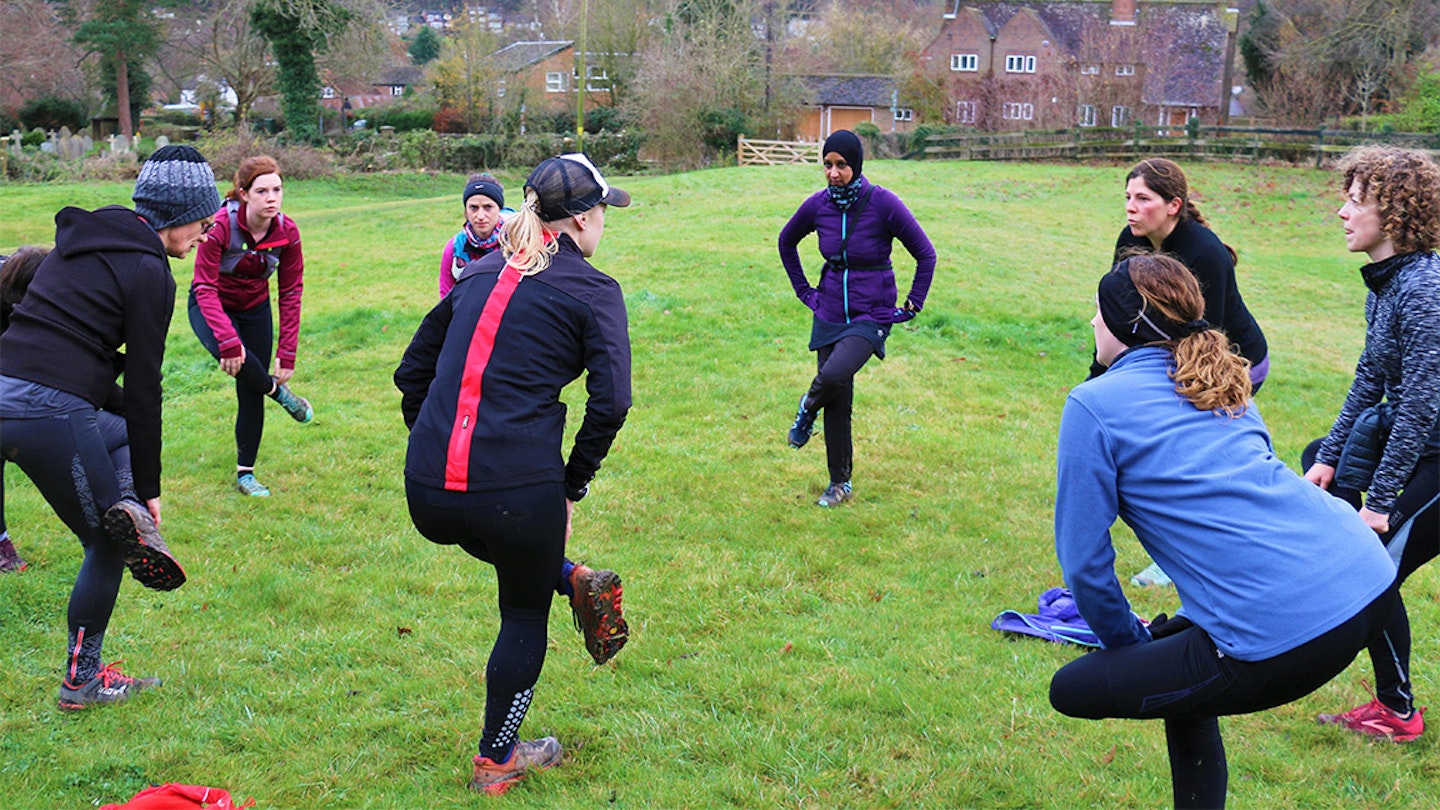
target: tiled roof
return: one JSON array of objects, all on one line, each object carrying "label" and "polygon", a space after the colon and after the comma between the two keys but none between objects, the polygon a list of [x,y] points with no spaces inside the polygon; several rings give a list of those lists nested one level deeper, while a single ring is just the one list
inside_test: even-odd
[{"label": "tiled roof", "polygon": [[573,46],[573,41],[524,41],[513,43],[495,52],[492,56],[497,67],[504,72],[513,73],[540,62],[547,58]]},{"label": "tiled roof", "polygon": [[815,104],[823,106],[838,106],[891,107],[896,82],[890,77],[874,75],[829,75],[825,76],[805,76],[799,77],[813,95]]}]

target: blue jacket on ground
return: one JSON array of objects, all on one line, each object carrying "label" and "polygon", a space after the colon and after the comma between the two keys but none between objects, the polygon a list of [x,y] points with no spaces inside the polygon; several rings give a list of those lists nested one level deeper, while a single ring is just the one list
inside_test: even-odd
[{"label": "blue jacket on ground", "polygon": [[1149,633],[1131,611],[1114,571],[1115,554],[1109,530],[1118,515],[1133,531],[1146,551],[1173,578],[1183,606],[1180,612],[1209,634],[1220,651],[1241,661],[1261,661],[1293,649],[1350,619],[1387,588],[1396,570],[1376,536],[1350,506],[1298,476],[1275,456],[1268,432],[1253,404],[1238,418],[1198,409],[1176,392],[1168,375],[1173,355],[1164,347],[1142,346],[1123,353],[1105,374],[1074,387],[1066,401],[1059,434],[1055,540],[1058,560],[1081,614],[1109,649],[1149,641]]}]

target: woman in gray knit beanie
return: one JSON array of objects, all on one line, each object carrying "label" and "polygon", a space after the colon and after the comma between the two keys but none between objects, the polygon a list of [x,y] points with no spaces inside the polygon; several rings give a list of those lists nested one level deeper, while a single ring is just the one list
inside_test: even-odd
[{"label": "woman in gray knit beanie", "polygon": [[[92,211],[67,206],[56,215],[55,249],[42,261],[0,339],[0,455],[14,459],[80,543],[84,552],[67,610],[68,638],[58,698],[60,710],[73,711],[125,701],[135,692],[160,685],[160,679],[133,677],[102,661],[102,648],[126,568],[142,586],[161,591],[178,588],[187,577],[160,535],[162,402],[161,368],[177,290],[167,257],[183,258],[204,239],[220,202],[212,171],[199,152],[187,145],[158,149],[142,167],[134,192],[135,210],[115,204]],[[116,384],[123,361],[123,387]]]}]

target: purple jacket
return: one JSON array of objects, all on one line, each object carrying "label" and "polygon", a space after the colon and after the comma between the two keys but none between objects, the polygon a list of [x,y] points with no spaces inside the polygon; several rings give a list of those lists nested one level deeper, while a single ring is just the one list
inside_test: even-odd
[{"label": "purple jacket", "polygon": [[[928,237],[903,202],[893,192],[862,179],[867,190],[873,189],[857,217],[837,209],[824,189],[807,198],[778,235],[779,256],[798,298],[813,310],[818,318],[833,323],[846,323],[856,319],[888,324],[904,318],[897,318],[897,285],[891,262],[892,243],[897,238],[916,262],[916,269],[907,298],[917,310],[924,305],[936,262],[936,253]],[[826,259],[817,290],[809,284],[797,250],[798,242],[814,231],[822,257]],[[851,233],[845,252],[848,262],[841,263],[839,255],[844,227]]]}]

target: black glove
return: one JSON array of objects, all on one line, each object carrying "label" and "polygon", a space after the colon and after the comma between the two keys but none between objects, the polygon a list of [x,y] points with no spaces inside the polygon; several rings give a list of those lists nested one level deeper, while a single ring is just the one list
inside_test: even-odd
[{"label": "black glove", "polygon": [[1149,623],[1148,627],[1152,640],[1157,640],[1180,632],[1194,626],[1192,621],[1184,616],[1169,617],[1164,613],[1160,613]]}]

